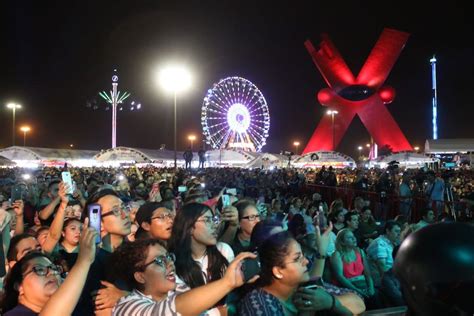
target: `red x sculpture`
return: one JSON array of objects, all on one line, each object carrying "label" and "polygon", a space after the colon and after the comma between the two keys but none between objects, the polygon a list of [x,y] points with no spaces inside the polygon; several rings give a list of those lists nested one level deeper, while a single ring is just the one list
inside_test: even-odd
[{"label": "red x sculpture", "polygon": [[313,134],[303,153],[324,150],[334,150],[333,143],[336,148],[356,114],[362,121],[378,146],[389,145],[394,152],[413,149],[384,104],[392,102],[395,96],[395,90],[391,87],[383,85],[408,38],[410,34],[391,29],[385,29],[382,33],[356,79],[327,35],[323,33],[321,42],[317,50],[309,40],[305,42],[305,46],[329,87],[319,91],[317,98],[322,105],[338,111],[333,126],[331,117],[327,115],[323,117]]}]

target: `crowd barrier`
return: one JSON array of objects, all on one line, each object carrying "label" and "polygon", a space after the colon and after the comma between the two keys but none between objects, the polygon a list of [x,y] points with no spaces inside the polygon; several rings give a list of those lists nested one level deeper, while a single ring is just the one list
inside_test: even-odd
[{"label": "crowd barrier", "polygon": [[[427,199],[425,196],[414,196],[408,200],[404,199],[397,195],[393,194],[383,194],[371,191],[359,191],[349,187],[334,187],[315,184],[306,184],[304,191],[309,194],[316,193],[320,193],[329,206],[335,199],[340,198],[343,202],[346,209],[353,209],[353,201],[355,197],[360,196],[370,201],[370,206],[374,216],[377,220],[384,221],[391,219],[402,213],[400,211],[401,207],[409,212],[407,216],[410,222],[418,222],[421,218],[421,214],[424,209],[431,208],[434,212],[437,219],[445,212],[459,216],[466,212],[466,203],[459,201],[435,201]],[[471,213],[466,216],[472,216]]]}]

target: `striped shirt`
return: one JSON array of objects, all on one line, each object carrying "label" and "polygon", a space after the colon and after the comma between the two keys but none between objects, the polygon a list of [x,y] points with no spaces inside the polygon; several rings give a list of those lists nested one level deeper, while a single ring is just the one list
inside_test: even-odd
[{"label": "striped shirt", "polygon": [[157,315],[164,316],[174,316],[181,315],[176,310],[176,303],[175,305],[176,293],[173,291],[169,291],[166,299],[160,301],[156,301],[150,296],[144,294],[137,290],[133,290],[130,294],[120,299],[114,307],[112,313],[113,316],[131,316],[129,315],[153,316]]}]

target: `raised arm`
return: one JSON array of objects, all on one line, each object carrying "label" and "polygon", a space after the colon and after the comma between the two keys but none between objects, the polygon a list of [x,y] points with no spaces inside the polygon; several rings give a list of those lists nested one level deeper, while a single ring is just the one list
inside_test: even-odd
[{"label": "raised arm", "polygon": [[15,231],[15,235],[22,234],[24,231],[24,215],[23,217],[24,209],[24,204],[23,200],[18,200],[11,204],[13,208],[15,213],[16,221]]},{"label": "raised arm", "polygon": [[323,234],[320,233],[319,226],[315,226],[316,240],[316,244],[317,250],[321,256],[318,258],[316,258],[314,265],[310,272],[310,278],[317,278],[322,276],[324,271],[326,254],[330,239],[330,234],[333,228],[332,222],[329,222],[329,226],[325,230]]},{"label": "raised arm", "polygon": [[97,232],[90,228],[88,228],[88,219],[86,219],[84,223],[84,229],[82,232],[80,242],[80,249],[77,261],[76,262],[69,273],[64,282],[48,301],[40,313],[40,316],[70,315],[76,306],[86,281],[90,266],[94,260],[96,251],[95,239]]},{"label": "raised arm", "polygon": [[46,207],[39,211],[39,218],[42,220],[47,220],[53,213],[56,207],[59,203],[60,201],[60,197],[58,196],[49,203]]},{"label": "raised arm", "polygon": [[[205,285],[195,288],[181,294],[176,297],[176,312],[187,315],[197,315],[210,308],[231,291],[236,288],[244,284],[244,280],[241,270],[241,263],[246,258],[255,258],[257,255],[247,252],[243,252],[236,257],[228,267],[223,278],[209,283]],[[248,282],[253,282],[259,277],[257,275]]]},{"label": "raised arm", "polygon": [[52,253],[55,247],[59,241],[61,237],[61,233],[63,228],[64,222],[65,212],[68,202],[67,189],[68,191],[68,185],[63,182],[59,183],[59,197],[61,201],[60,205],[52,223],[50,228],[46,239],[42,247],[43,251],[47,253]]}]

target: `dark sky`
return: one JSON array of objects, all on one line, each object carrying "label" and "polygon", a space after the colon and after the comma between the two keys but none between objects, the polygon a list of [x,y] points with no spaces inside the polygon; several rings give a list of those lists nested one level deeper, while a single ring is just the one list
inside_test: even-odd
[{"label": "dark sky", "polygon": [[[110,90],[112,70],[117,67],[120,77],[119,90],[127,90],[144,105],[140,112],[119,112],[118,145],[145,148],[158,148],[163,142],[172,149],[173,117],[172,98],[164,93],[154,82],[153,75],[158,66],[170,60],[182,60],[192,68],[194,79],[193,88],[178,99],[179,148],[185,148],[189,132],[201,134],[200,116],[202,101],[206,91],[219,79],[235,75],[249,79],[262,91],[269,105],[271,119],[270,136],[264,151],[292,150],[293,139],[307,142],[325,110],[314,97],[326,85],[302,43],[310,38],[316,46],[322,32],[327,32],[354,73],[358,72],[385,26],[412,34],[386,82],[397,90],[397,98],[388,107],[411,144],[422,146],[431,133],[431,70],[429,59],[435,53],[438,60],[439,138],[474,138],[472,90],[473,84],[473,32],[472,17],[464,2],[450,1],[438,7],[434,2],[412,1],[407,6],[396,1],[290,1],[277,5],[273,2],[251,1],[82,1],[9,1],[1,2],[1,32],[0,133],[0,146],[9,146],[11,141],[11,112],[3,107],[8,101],[16,101],[25,107],[17,113],[17,126],[27,122],[34,130],[26,139],[29,146],[64,148],[71,144],[80,149],[110,148],[111,124],[111,111],[93,111],[85,106],[87,100],[93,99],[100,90]],[[366,143],[370,137],[357,117],[337,150],[354,155],[357,146]],[[22,142],[22,135],[18,133],[17,144]]]}]

